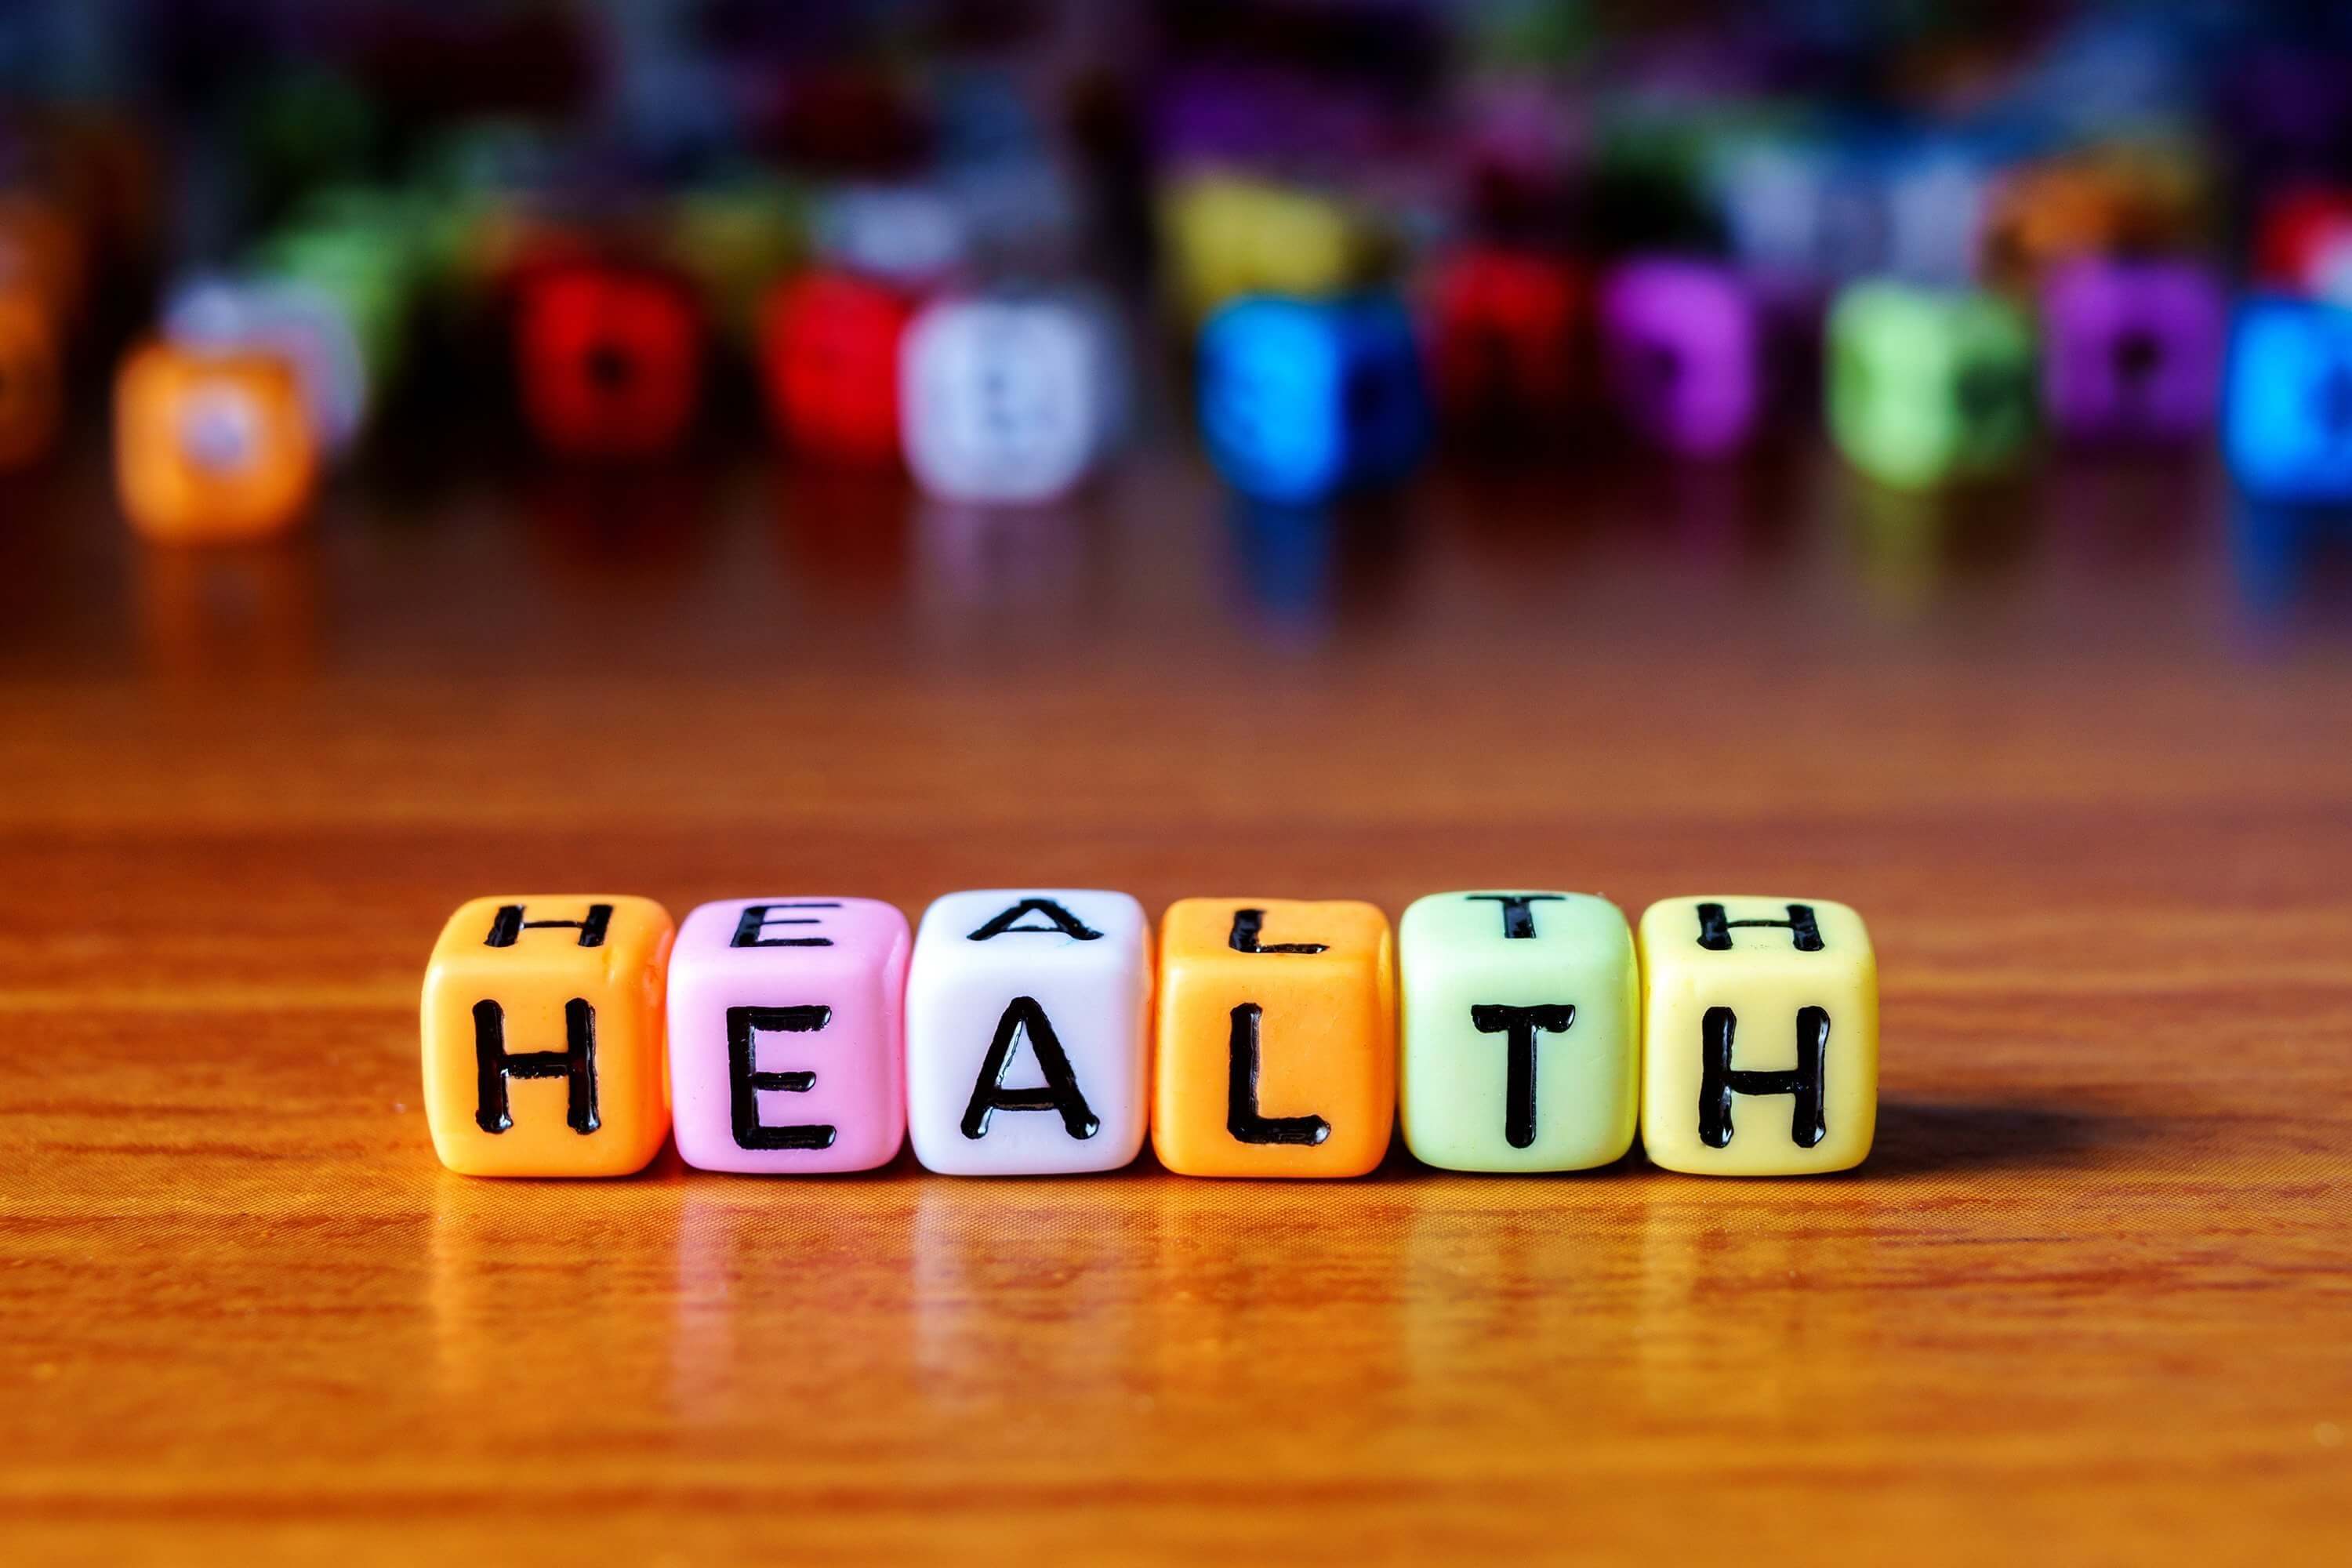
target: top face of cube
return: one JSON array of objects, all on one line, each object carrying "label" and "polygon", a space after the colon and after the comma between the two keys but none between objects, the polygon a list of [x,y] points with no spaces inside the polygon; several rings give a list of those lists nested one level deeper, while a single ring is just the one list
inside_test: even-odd
[{"label": "top face of cube", "polygon": [[1706,895],[1662,900],[1647,908],[1640,925],[1643,961],[1654,970],[1668,963],[1726,977],[1784,968],[1790,964],[1851,967],[1874,963],[1872,942],[1860,915],[1849,906],[1827,900],[1789,900],[1742,895]]},{"label": "top face of cube", "polygon": [[1619,331],[1669,332],[1696,340],[1736,340],[1751,331],[1752,312],[1748,293],[1732,268],[1716,264],[1668,258],[1644,258],[1624,262],[1611,273],[1604,286],[1601,310],[1604,326]]},{"label": "top face of cube", "polygon": [[434,948],[430,971],[481,984],[494,984],[498,974],[577,974],[582,984],[639,978],[651,970],[654,991],[658,994],[675,928],[667,910],[654,900],[626,895],[492,895],[469,900],[450,917]]},{"label": "top face of cube", "polygon": [[925,910],[917,941],[926,967],[992,967],[1017,964],[1029,973],[1130,963],[1148,951],[1148,923],[1139,902],[1123,892],[1090,889],[1005,889],[960,891],[942,896]]},{"label": "top face of cube", "polygon": [[1361,223],[1350,210],[1336,201],[1302,190],[1223,174],[1203,174],[1171,185],[1161,203],[1160,226],[1169,241],[1171,270],[1190,313],[1197,319],[1243,295],[1260,292],[1300,296],[1327,296],[1347,288],[1359,270],[1368,241]]},{"label": "top face of cube", "polygon": [[1631,931],[1621,910],[1605,899],[1572,892],[1498,890],[1442,893],[1424,896],[1407,909],[1399,923],[1399,946],[1408,969],[1415,957],[1428,955],[1455,965],[1558,963],[1563,953],[1589,953],[1619,960],[1631,953]]},{"label": "top face of cube", "polygon": [[2259,300],[2242,307],[2230,354],[2225,401],[2224,445],[2232,468],[2246,488],[2273,499],[2326,500],[2352,496],[2352,310],[2281,300]]},{"label": "top face of cube", "polygon": [[1895,284],[1873,283],[1854,286],[1841,295],[1832,311],[1831,332],[1835,342],[1870,355],[1885,374],[1911,365],[1924,381],[1948,379],[1970,363],[2012,363],[2030,359],[2033,347],[2031,327],[2015,309],[1994,296],[1972,292],[1920,289]]},{"label": "top face of cube", "polygon": [[1117,399],[1105,327],[1075,303],[1041,300],[945,300],[927,309],[908,328],[901,345],[901,420],[908,458],[925,488],[950,499],[1021,502],[1051,499],[1077,483],[1105,437]]},{"label": "top face of cube", "polygon": [[862,972],[885,963],[908,942],[908,925],[903,913],[888,903],[863,898],[772,897],[705,903],[693,910],[680,926],[672,960],[674,967],[751,977],[773,973],[787,965],[803,973]]},{"label": "top face of cube", "polygon": [[1385,914],[1372,904],[1348,900],[1317,901],[1261,899],[1188,898],[1172,904],[1163,916],[1162,952],[1168,964],[1192,967],[1260,966],[1271,958],[1313,956],[1320,963],[1377,967],[1389,951],[1391,937]]}]

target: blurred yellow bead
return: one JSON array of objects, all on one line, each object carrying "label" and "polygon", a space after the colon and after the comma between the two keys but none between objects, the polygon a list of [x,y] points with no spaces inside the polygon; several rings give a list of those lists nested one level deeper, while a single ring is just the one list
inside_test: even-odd
[{"label": "blurred yellow bead", "polygon": [[1202,174],[1178,181],[1162,194],[1159,214],[1179,306],[1196,321],[1240,295],[1263,293],[1317,298],[1343,293],[1367,279],[1376,268],[1381,247],[1378,235],[1365,219],[1341,200],[1295,188],[1226,174]]}]

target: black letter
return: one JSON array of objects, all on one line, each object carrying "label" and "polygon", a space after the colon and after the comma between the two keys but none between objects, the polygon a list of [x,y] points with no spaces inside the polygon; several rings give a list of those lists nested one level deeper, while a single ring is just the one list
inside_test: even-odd
[{"label": "black letter", "polygon": [[503,1009],[497,1001],[484,999],[474,1005],[478,1074],[478,1124],[488,1133],[499,1134],[512,1126],[507,1087],[510,1079],[569,1078],[566,1122],[577,1134],[591,1134],[600,1127],[594,1063],[594,1011],[589,1002],[576,996],[565,1004],[567,1045],[564,1050],[510,1054],[504,1045]]},{"label": "black letter", "polygon": [[[968,941],[986,941],[1003,934],[1047,934],[1056,931],[1079,941],[1097,940],[1103,933],[1087,927],[1055,900],[1026,897],[1014,906],[998,914],[969,935]],[[1051,923],[1047,926],[1025,926],[1013,923],[1033,912],[1042,914]]]},{"label": "black letter", "polygon": [[1475,894],[1466,896],[1471,900],[1497,901],[1502,907],[1504,935],[1507,939],[1533,939],[1537,933],[1531,906],[1533,901],[1563,901],[1560,895],[1530,894],[1521,895]]},{"label": "black letter", "polygon": [[1709,951],[1729,951],[1733,943],[1728,931],[1738,927],[1778,927],[1791,931],[1796,952],[1817,952],[1824,950],[1812,907],[1793,902],[1786,906],[1790,918],[1784,921],[1757,919],[1727,921],[1725,906],[1717,903],[1702,903],[1696,907],[1700,929],[1699,946]]},{"label": "black letter", "polygon": [[754,904],[744,907],[730,943],[730,947],[815,947],[835,945],[829,937],[768,938],[763,934],[768,926],[813,925],[823,923],[818,917],[770,918],[772,909],[839,909],[839,902],[794,902],[780,904]]},{"label": "black letter", "polygon": [[1528,1148],[1535,1140],[1537,1129],[1536,1078],[1539,1033],[1565,1033],[1573,1023],[1575,1009],[1570,1004],[1526,1006],[1474,1004],[1470,1011],[1475,1028],[1485,1033],[1506,1033],[1507,1038],[1506,1141],[1514,1148]]},{"label": "black letter", "polygon": [[542,920],[526,921],[522,905],[502,905],[497,911],[484,945],[494,948],[512,947],[524,929],[574,928],[580,931],[576,945],[584,948],[601,947],[604,940],[614,907],[608,904],[592,903],[583,921]]},{"label": "black letter", "polygon": [[830,1020],[830,1008],[823,1005],[735,1006],[725,1009],[730,1069],[731,1132],[739,1146],[750,1150],[822,1150],[832,1146],[837,1131],[831,1124],[764,1125],[760,1119],[758,1090],[807,1092],[815,1085],[814,1071],[761,1071],[755,1069],[755,1030],[811,1032],[824,1028]]},{"label": "black letter", "polygon": [[1257,1095],[1260,1063],[1259,1025],[1262,1010],[1258,1004],[1245,1003],[1232,1009],[1229,1055],[1228,1131],[1234,1139],[1245,1143],[1320,1145],[1329,1135],[1329,1124],[1317,1115],[1268,1118],[1258,1113]]},{"label": "black letter", "polygon": [[1234,950],[1247,953],[1313,954],[1328,951],[1327,944],[1309,942],[1261,946],[1258,940],[1264,919],[1264,910],[1252,908],[1235,910],[1229,937],[1229,944]]},{"label": "black letter", "polygon": [[1736,1070],[1730,1066],[1737,1016],[1729,1007],[1715,1006],[1706,1010],[1702,1022],[1703,1066],[1699,1109],[1699,1137],[1708,1148],[1727,1147],[1733,1136],[1732,1098],[1735,1093],[1753,1095],[1792,1094],[1794,1100],[1790,1137],[1799,1147],[1811,1149],[1825,1136],[1825,1047],[1831,1022],[1827,1011],[1816,1005],[1800,1008],[1796,1021],[1797,1067],[1791,1071]]},{"label": "black letter", "polygon": [[[1000,1018],[960,1128],[966,1138],[976,1140],[985,1135],[993,1110],[1057,1110],[1070,1137],[1082,1140],[1094,1136],[1100,1126],[1077,1085],[1069,1060],[1041,1005],[1026,995],[1014,997]],[[1018,1036],[1025,1030],[1045,1079],[1043,1087],[1008,1089],[1003,1084],[1012,1064]]]}]

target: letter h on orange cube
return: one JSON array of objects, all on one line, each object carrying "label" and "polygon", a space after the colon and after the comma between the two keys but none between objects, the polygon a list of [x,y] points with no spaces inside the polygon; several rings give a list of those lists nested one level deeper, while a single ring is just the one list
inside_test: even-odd
[{"label": "letter h on orange cube", "polygon": [[1171,905],[1162,921],[1152,1136],[1157,1155],[1171,1172],[1195,1176],[1344,1177],[1364,1174],[1379,1164],[1389,1146],[1396,1100],[1395,967],[1392,934],[1384,913],[1368,903],[1191,898]]},{"label": "letter h on orange cube", "polygon": [[670,1117],[666,1072],[665,992],[675,925],[662,905],[643,898],[597,894],[488,897],[464,904],[446,924],[428,965],[422,996],[422,1044],[426,1117],[438,1156],[450,1169],[474,1175],[608,1176],[635,1173],[653,1160],[668,1136]]}]

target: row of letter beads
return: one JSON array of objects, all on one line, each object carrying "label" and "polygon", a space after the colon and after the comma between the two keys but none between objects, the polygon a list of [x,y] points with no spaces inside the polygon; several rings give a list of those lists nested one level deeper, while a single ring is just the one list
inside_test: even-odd
[{"label": "row of letter beads", "polygon": [[1127,1166],[1149,1136],[1168,1170],[1193,1176],[1348,1177],[1381,1161],[1401,1107],[1407,1146],[1424,1163],[1463,1171],[1563,1171],[1607,1164],[1627,1153],[1638,1123],[1650,1161],[1675,1172],[1791,1175],[1850,1169],[1869,1152],[1876,1110],[1877,1002],[1874,950],[1855,911],[1828,901],[1706,895],[1653,904],[1634,931],[1605,899],[1562,892],[1453,892],[1418,900],[1395,932],[1370,903],[1191,898],[1165,911],[1156,950],[1138,900],[1118,891],[1019,889],[954,892],[932,903],[913,937],[900,910],[872,899],[784,897],[702,904],[677,929],[659,903],[618,894],[493,897],[468,901],[444,927],[425,978],[421,1019],[426,1110],[438,1155],[453,1170],[478,1175],[614,1176],[643,1169],[672,1131],[688,1165],[754,1174],[860,1171],[889,1163],[907,1136],[927,1168],[955,1174],[1074,1173]]}]

